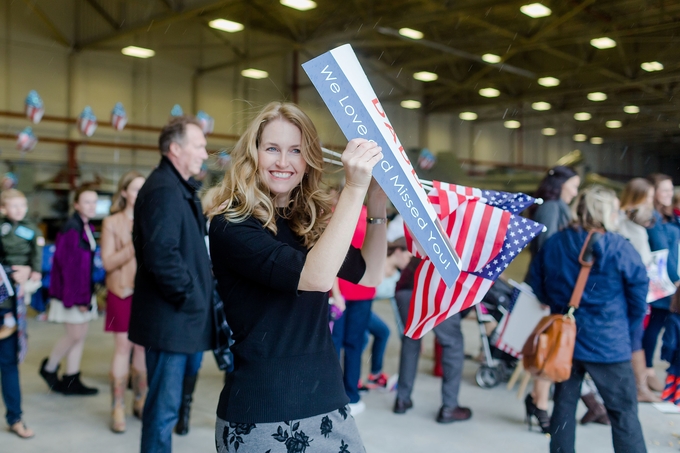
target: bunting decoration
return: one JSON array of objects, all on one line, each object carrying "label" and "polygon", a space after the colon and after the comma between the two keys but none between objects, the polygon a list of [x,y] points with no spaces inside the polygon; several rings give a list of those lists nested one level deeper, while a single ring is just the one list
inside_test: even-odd
[{"label": "bunting decoration", "polygon": [[176,117],[183,116],[184,113],[182,108],[179,104],[175,104],[172,108],[170,113],[171,117]]},{"label": "bunting decoration", "polygon": [[36,90],[31,90],[27,96],[25,102],[25,111],[26,115],[34,124],[38,124],[41,120],[44,114],[44,103],[39,95]]},{"label": "bunting decoration", "polygon": [[127,114],[121,102],[117,102],[114,107],[111,113],[111,123],[114,128],[118,131],[122,131],[126,125],[128,120]]},{"label": "bunting decoration", "polygon": [[98,125],[96,116],[94,114],[90,106],[86,106],[81,113],[78,118],[77,123],[79,131],[84,135],[90,138],[94,133]]},{"label": "bunting decoration", "polygon": [[208,135],[212,133],[214,129],[214,118],[209,115],[205,112],[201,110],[197,113],[196,118],[202,126],[203,134]]},{"label": "bunting decoration", "polygon": [[33,150],[37,144],[38,140],[33,132],[31,127],[27,127],[18,133],[17,140],[17,149],[23,152],[29,152]]},{"label": "bunting decoration", "polygon": [[418,166],[423,170],[429,170],[433,168],[436,163],[436,156],[430,152],[426,147],[420,153],[418,159]]}]

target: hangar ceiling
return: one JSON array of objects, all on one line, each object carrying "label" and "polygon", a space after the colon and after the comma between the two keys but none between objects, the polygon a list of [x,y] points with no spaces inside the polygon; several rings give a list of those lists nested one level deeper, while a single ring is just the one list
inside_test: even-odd
[{"label": "hangar ceiling", "polygon": [[[157,55],[191,65],[198,75],[235,66],[243,66],[273,55],[289,53],[302,62],[335,46],[349,41],[363,60],[371,76],[386,79],[393,88],[382,100],[419,99],[424,113],[472,111],[478,115],[478,121],[498,120],[509,114],[575,122],[574,113],[587,112],[592,119],[578,123],[579,129],[590,136],[598,135],[610,141],[652,143],[670,151],[680,139],[680,27],[680,0],[545,0],[540,2],[551,11],[546,17],[531,18],[519,9],[534,0],[316,0],[316,8],[302,12],[269,0],[23,0],[39,22],[40,32],[51,36],[59,44],[80,53],[92,49],[119,51],[122,45],[144,45],[151,31]],[[243,32],[231,34],[210,28],[208,22],[219,17],[244,24]],[[435,82],[411,83],[411,75],[422,70],[438,74]],[[422,39],[407,38],[397,32],[404,27],[422,32]],[[491,99],[479,94],[482,88],[494,88],[499,94]],[[538,80],[549,77],[560,81],[557,86],[542,86]],[[606,94],[606,100],[592,102],[587,95],[594,92]],[[590,40],[607,37],[603,43],[597,49]],[[620,128],[607,128],[607,121],[620,121]]]}]

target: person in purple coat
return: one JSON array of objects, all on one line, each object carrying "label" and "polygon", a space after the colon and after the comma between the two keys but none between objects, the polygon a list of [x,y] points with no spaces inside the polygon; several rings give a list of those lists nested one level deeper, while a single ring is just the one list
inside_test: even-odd
[{"label": "person in purple coat", "polygon": [[[80,379],[80,364],[90,321],[97,317],[97,308],[93,293],[92,267],[96,244],[93,234],[94,229],[89,221],[95,216],[97,193],[89,187],[81,187],[76,191],[74,199],[75,213],[63,226],[55,242],[56,247],[51,274],[50,293],[51,298],[48,321],[63,323],[65,327],[65,335],[55,343],[49,357],[44,359],[39,371],[51,390],[67,395],[93,395],[98,393],[98,389],[85,386]],[[66,356],[66,371],[60,380],[57,375],[60,362]]]}]

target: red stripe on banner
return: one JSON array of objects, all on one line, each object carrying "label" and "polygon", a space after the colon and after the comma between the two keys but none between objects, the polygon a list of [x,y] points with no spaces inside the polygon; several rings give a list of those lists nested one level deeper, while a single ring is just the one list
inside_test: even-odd
[{"label": "red stripe on banner", "polygon": [[[417,339],[422,337],[426,332],[424,332],[425,325],[432,319],[436,317],[437,319],[441,316],[446,314],[451,307],[454,302],[459,296],[462,291],[463,287],[462,280],[464,281],[468,274],[462,271],[454,285],[454,293],[451,299],[443,303],[440,311],[434,313],[425,319],[422,320],[418,328],[416,329],[412,338]],[[442,321],[436,321],[433,327],[439,324]]]},{"label": "red stripe on banner", "polygon": [[441,220],[446,218],[451,213],[448,195],[445,191],[440,190],[436,193],[438,193],[440,209],[439,219]]},{"label": "red stripe on banner", "polygon": [[466,205],[465,211],[463,215],[462,223],[462,227],[456,243],[455,250],[458,255],[462,257],[469,230],[471,225],[471,219],[474,213],[474,209],[477,202],[474,200],[470,200]]},{"label": "red stripe on banner", "polygon": [[[456,283],[460,282],[460,291],[457,292],[452,299],[452,303],[449,305],[449,309],[440,314],[435,321],[435,326],[457,313],[467,308],[474,299],[482,279],[471,275],[472,274],[467,274],[461,282],[460,276]],[[449,313],[450,310],[455,304],[462,295],[464,300],[460,306],[461,308],[455,312]],[[473,278],[473,284],[471,289],[464,294],[465,284],[469,278]]]},{"label": "red stripe on banner", "polygon": [[469,187],[465,187],[465,194],[469,196],[473,196],[473,188]]},{"label": "red stripe on banner", "polygon": [[[413,295],[417,292],[422,292],[422,296],[421,300],[415,300],[412,295],[412,303],[410,309],[409,319],[404,332],[412,331],[413,327],[419,325],[427,315],[427,310],[430,297],[429,285],[432,280],[432,275],[435,269],[433,264],[428,260],[421,262],[416,272]],[[419,282],[421,281],[420,275],[424,269],[425,273],[425,276],[422,280],[424,283],[421,290]],[[411,338],[418,339],[414,336],[411,336]]]},{"label": "red stripe on banner", "polygon": [[511,215],[508,211],[503,211],[501,219],[496,235],[494,242],[493,251],[491,257],[498,255],[502,250],[505,239],[507,232],[508,226],[511,219]]},{"label": "red stripe on banner", "polygon": [[[484,209],[481,220],[476,233],[476,238],[473,252],[471,257],[468,269],[472,270],[476,270],[486,241],[487,241],[487,234],[491,218],[494,212],[494,208],[484,204]],[[494,256],[495,254],[489,255]]]}]

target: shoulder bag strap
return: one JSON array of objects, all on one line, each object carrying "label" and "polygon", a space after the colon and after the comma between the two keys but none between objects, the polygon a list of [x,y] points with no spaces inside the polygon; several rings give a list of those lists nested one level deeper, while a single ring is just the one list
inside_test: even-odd
[{"label": "shoulder bag strap", "polygon": [[588,277],[594,262],[593,249],[594,244],[599,240],[604,232],[601,230],[591,230],[588,234],[581,251],[579,255],[579,263],[582,265],[570,300],[569,306],[571,307],[570,312],[572,312],[579,307],[579,306]]}]

